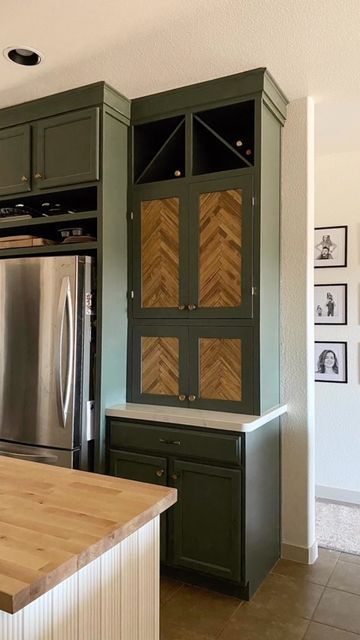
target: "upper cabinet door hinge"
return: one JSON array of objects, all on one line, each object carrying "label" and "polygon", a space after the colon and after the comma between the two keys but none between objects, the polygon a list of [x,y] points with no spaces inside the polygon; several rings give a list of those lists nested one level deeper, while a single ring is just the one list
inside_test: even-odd
[{"label": "upper cabinet door hinge", "polygon": [[132,289],[129,293],[130,299],[134,299],[134,292]]},{"label": "upper cabinet door hinge", "polygon": [[251,295],[253,296],[257,295],[258,290],[257,287],[253,286],[251,288]]},{"label": "upper cabinet door hinge", "polygon": [[252,196],[252,205],[254,208],[255,204],[255,196]]},{"label": "upper cabinet door hinge", "polygon": [[134,215],[133,211],[130,211],[128,215],[129,220],[132,221],[133,221],[134,217]]}]

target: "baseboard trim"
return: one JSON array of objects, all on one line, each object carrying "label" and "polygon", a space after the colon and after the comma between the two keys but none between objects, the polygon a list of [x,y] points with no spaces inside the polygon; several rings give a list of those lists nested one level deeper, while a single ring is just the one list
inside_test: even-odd
[{"label": "baseboard trim", "polygon": [[281,557],[284,559],[291,560],[299,563],[306,564],[313,564],[316,560],[318,556],[318,546],[316,541],[312,546],[308,548],[282,543],[281,548]]},{"label": "baseboard trim", "polygon": [[360,492],[351,490],[341,489],[336,488],[327,486],[316,485],[315,489],[315,493],[317,498],[353,504],[360,504]]}]

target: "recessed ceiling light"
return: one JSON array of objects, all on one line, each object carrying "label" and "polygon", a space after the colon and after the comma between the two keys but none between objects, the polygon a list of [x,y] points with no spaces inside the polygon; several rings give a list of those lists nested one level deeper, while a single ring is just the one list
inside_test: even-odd
[{"label": "recessed ceiling light", "polygon": [[25,66],[35,66],[39,64],[43,58],[42,54],[34,49],[30,49],[29,47],[20,46],[18,47],[7,47],[3,52],[5,58],[12,62]]}]

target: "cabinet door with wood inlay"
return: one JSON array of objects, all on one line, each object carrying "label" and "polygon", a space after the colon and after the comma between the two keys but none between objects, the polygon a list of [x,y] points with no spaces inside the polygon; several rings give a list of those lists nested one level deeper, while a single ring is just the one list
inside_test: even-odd
[{"label": "cabinet door with wood inlay", "polygon": [[252,261],[253,257],[252,204],[252,179],[249,175],[240,178],[211,181],[191,186],[190,232],[191,264],[195,268],[191,269],[190,290],[190,302],[193,306],[193,317],[210,318],[232,318],[237,317],[252,318]]},{"label": "cabinet door with wood inlay", "polygon": [[190,337],[189,344],[190,363],[189,370],[189,394],[190,406],[209,409],[251,413],[253,405],[253,374],[252,355],[253,330],[249,327],[196,327],[189,330]]},{"label": "cabinet door with wood inlay", "polygon": [[134,218],[133,222],[134,238],[133,272],[134,276],[133,288],[134,292],[134,317],[163,318],[180,318],[187,317],[188,284],[187,279],[187,253],[186,230],[187,202],[186,191],[177,185],[161,185],[136,188],[134,196]]},{"label": "cabinet door with wood inlay", "polygon": [[187,339],[188,331],[185,327],[163,326],[136,326],[133,330],[133,401],[154,404],[161,404],[187,406]]}]

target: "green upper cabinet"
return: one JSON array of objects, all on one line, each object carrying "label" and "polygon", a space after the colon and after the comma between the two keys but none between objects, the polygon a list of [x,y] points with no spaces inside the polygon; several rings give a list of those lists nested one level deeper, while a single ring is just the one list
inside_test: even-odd
[{"label": "green upper cabinet", "polygon": [[35,149],[33,170],[36,188],[45,189],[99,180],[99,108],[95,107],[44,119],[37,122],[34,127]]},{"label": "green upper cabinet", "polygon": [[31,138],[30,125],[25,125],[0,130],[0,196],[23,193],[31,190]]},{"label": "green upper cabinet", "polygon": [[252,318],[252,306],[253,216],[253,195],[252,176],[246,176],[213,180],[188,185],[171,182],[161,184],[138,187],[134,190],[133,203],[134,207],[133,262],[134,317],[191,319],[200,318]]}]

